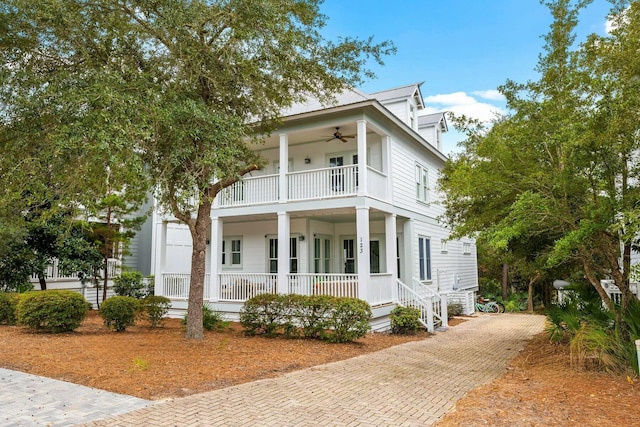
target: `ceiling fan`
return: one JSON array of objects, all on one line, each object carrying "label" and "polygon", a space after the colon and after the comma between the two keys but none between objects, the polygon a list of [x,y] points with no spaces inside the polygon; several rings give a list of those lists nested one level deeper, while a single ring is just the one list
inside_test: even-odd
[{"label": "ceiling fan", "polygon": [[348,143],[347,138],[351,138],[349,139],[355,138],[355,135],[344,135],[339,131],[340,127],[336,127],[336,132],[333,133],[332,137],[325,141],[329,142],[335,139],[341,140],[341,141],[346,143],[347,141]]}]

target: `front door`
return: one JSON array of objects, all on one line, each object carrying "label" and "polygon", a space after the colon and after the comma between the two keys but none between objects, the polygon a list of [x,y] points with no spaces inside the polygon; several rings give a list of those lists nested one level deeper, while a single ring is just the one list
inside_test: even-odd
[{"label": "front door", "polygon": [[[344,191],[344,171],[342,168],[337,170],[331,170],[331,191]],[[329,168],[339,168],[344,165],[344,158],[341,156],[338,156],[329,158]]]},{"label": "front door", "polygon": [[343,256],[344,274],[356,274],[355,244],[355,239],[352,238],[348,239],[343,239]]}]

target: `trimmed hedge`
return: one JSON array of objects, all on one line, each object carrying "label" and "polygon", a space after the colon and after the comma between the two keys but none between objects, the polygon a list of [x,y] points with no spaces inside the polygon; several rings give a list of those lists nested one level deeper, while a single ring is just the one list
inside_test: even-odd
[{"label": "trimmed hedge", "polygon": [[419,321],[420,316],[420,312],[417,308],[409,307],[404,307],[398,306],[392,310],[390,314],[391,328],[392,333],[397,334],[415,334],[422,326]]},{"label": "trimmed hedge", "polygon": [[122,332],[129,326],[133,326],[135,323],[137,315],[141,312],[141,305],[138,299],[128,296],[114,296],[105,300],[102,304],[99,311],[105,325],[117,332]]},{"label": "trimmed hedge", "polygon": [[248,335],[254,335],[263,334],[267,336],[274,336],[278,334],[283,334],[288,337],[296,337],[301,336],[321,339],[333,342],[349,342],[364,336],[368,332],[370,327],[369,323],[372,317],[371,308],[367,302],[354,298],[341,298],[323,295],[317,296],[262,294],[246,301],[240,313],[240,322]]},{"label": "trimmed hedge", "polygon": [[43,291],[33,291],[21,294],[16,308],[17,322],[25,326],[30,329],[52,333],[56,333],[72,331],[78,328],[84,319],[89,309],[90,305],[81,294],[72,291],[62,290],[45,290]]},{"label": "trimmed hedge", "polygon": [[10,325],[14,325],[17,323],[16,310],[19,299],[21,294],[13,292],[0,292],[0,324]]}]

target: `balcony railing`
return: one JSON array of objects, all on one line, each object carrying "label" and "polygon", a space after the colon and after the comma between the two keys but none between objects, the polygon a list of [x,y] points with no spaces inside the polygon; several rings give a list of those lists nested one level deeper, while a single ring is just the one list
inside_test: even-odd
[{"label": "balcony railing", "polygon": [[278,199],[278,175],[269,175],[265,176],[251,177],[242,180],[222,190],[219,196],[219,202],[221,207],[238,206],[260,204],[276,202]]},{"label": "balcony railing", "polygon": [[[357,164],[338,167],[326,168],[307,171],[294,172],[287,174],[287,199],[293,201],[298,201],[352,196],[357,195],[359,183],[358,168]],[[219,196],[219,207],[228,207],[245,206],[279,202],[279,175],[265,175],[267,176],[250,177],[236,183],[222,190]],[[368,189],[367,195],[382,200],[386,200],[388,196],[387,183],[387,176],[374,168],[367,167]]]},{"label": "balcony railing", "polygon": [[350,165],[338,167],[319,169],[311,171],[299,172],[295,172],[288,174],[288,200],[305,200],[335,197],[353,196],[357,194],[358,184],[358,170],[357,165]]}]

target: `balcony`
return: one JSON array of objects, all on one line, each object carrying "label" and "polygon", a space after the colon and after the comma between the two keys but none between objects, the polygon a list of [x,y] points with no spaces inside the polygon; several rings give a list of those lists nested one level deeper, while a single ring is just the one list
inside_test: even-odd
[{"label": "balcony", "polygon": [[[285,175],[287,192],[286,201],[302,201],[344,197],[352,197],[358,195],[359,185],[361,181],[357,165],[344,166],[289,173]],[[249,177],[222,190],[219,196],[219,204],[221,208],[273,203],[277,203],[280,197],[279,184],[280,175],[263,175],[265,176]],[[381,172],[371,167],[367,167],[367,196],[387,201],[388,193],[387,176]]]}]

